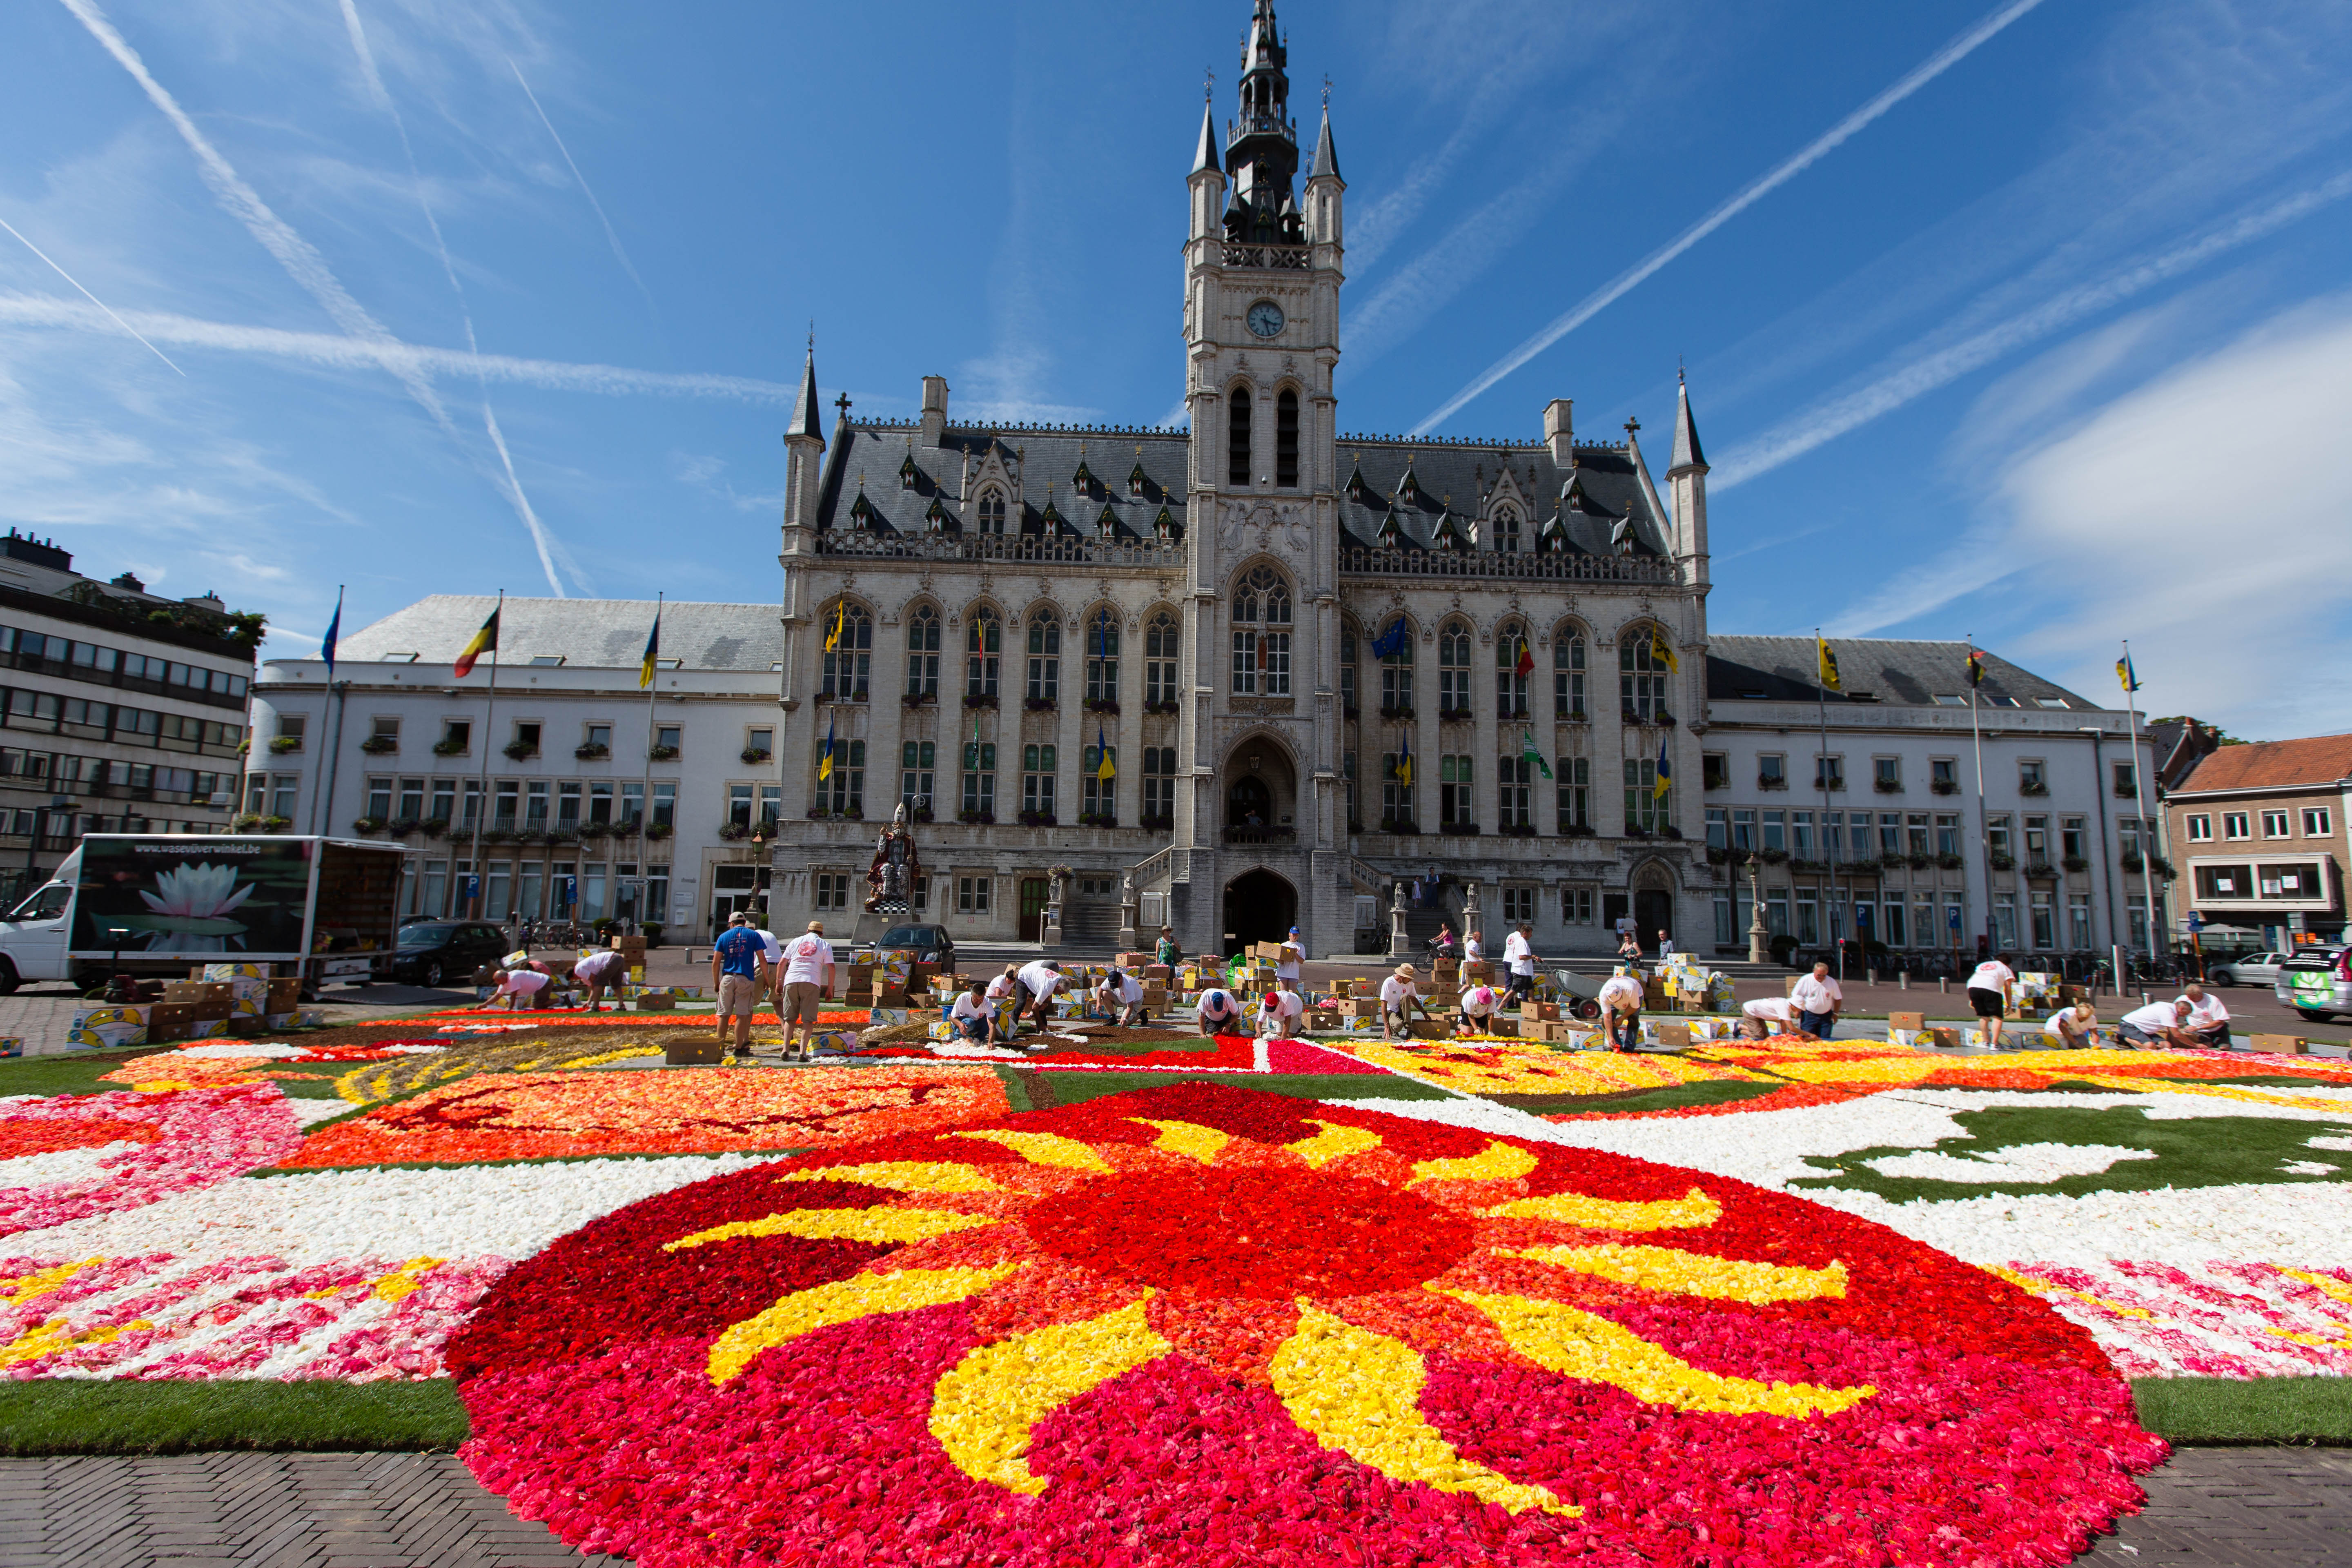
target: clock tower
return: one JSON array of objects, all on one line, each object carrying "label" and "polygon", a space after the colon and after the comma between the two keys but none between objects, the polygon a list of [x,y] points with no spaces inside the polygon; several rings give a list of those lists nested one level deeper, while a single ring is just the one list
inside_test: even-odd
[{"label": "clock tower", "polygon": [[[1174,847],[1195,861],[1190,887],[1210,898],[1289,900],[1295,922],[1309,930],[1344,930],[1339,890],[1347,843],[1337,703],[1339,611],[1334,374],[1338,361],[1343,192],[1326,100],[1300,197],[1300,148],[1287,103],[1286,47],[1270,0],[1256,0],[1243,53],[1237,110],[1219,137],[1213,101],[1205,107],[1191,174],[1183,320],[1191,431],[1181,757],[1192,787],[1177,791]],[[1232,910],[1196,907],[1183,912],[1187,936],[1235,930]]]}]

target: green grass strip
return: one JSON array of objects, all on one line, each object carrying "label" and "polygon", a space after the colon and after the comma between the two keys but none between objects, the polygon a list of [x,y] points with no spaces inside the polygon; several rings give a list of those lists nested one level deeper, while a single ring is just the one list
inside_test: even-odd
[{"label": "green grass strip", "polygon": [[128,1084],[100,1081],[100,1075],[136,1058],[172,1052],[177,1046],[73,1051],[0,1061],[0,1096],[63,1096],[129,1089]]},{"label": "green grass strip", "polygon": [[1036,1109],[1081,1103],[1102,1096],[1180,1084],[1212,1084],[1311,1100],[1387,1099],[1412,1100],[1454,1099],[1446,1090],[1406,1078],[1371,1074],[1189,1074],[1175,1072],[1094,1072],[1031,1070],[1029,1097]]},{"label": "green grass strip", "polygon": [[469,1421],[449,1379],[349,1383],[328,1380],[137,1380],[37,1379],[0,1382],[0,1454],[12,1456],[121,1454],[149,1455],[226,1450],[319,1451],[449,1451],[468,1436]]},{"label": "green grass strip", "polygon": [[2279,1376],[2247,1380],[2205,1377],[2133,1379],[2134,1399],[2142,1426],[2174,1443],[2188,1447],[2280,1445],[2352,1446],[2352,1377]]}]

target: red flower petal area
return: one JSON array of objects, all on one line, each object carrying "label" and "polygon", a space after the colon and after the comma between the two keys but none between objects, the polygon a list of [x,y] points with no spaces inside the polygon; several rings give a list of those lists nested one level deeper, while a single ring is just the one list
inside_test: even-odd
[{"label": "red flower petal area", "polygon": [[[2166,1453],[2134,1420],[2128,1389],[2084,1332],[2004,1281],[1861,1219],[1710,1174],[1217,1085],[1170,1086],[940,1131],[901,1133],[713,1178],[606,1215],[509,1272],[447,1349],[476,1435],[462,1452],[483,1482],[583,1550],[623,1552],[649,1568],[769,1563],[932,1564],[1612,1564],[1718,1568],[1818,1563],[2008,1568],[2063,1562],[2141,1496],[2130,1478]],[[996,1281],[945,1303],[841,1313],[832,1307],[951,1271]],[[713,1345],[765,1312],[773,1320],[824,1300],[821,1326],[761,1339],[723,1370]],[[1549,1346],[1473,1298],[1585,1326]],[[1020,1454],[1009,1473],[968,1440],[975,1414]],[[929,1211],[919,1223],[804,1213],[761,1231],[754,1221],[793,1210]],[[801,1239],[899,1226],[915,1242]],[[746,1228],[672,1251],[667,1244],[734,1223]],[[1795,1414],[1765,1402],[1841,1392]],[[1708,1389],[1759,1401],[1731,1409]]]}]

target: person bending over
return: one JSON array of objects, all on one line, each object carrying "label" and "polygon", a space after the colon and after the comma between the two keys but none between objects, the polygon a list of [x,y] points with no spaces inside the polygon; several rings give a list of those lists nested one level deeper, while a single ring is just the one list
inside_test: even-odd
[{"label": "person bending over", "polygon": [[2117,1025],[2123,1043],[2148,1048],[2198,1049],[2203,1042],[2187,1027],[2191,1007],[2186,999],[2155,1002],[2124,1015]]},{"label": "person bending over", "polygon": [[2009,987],[2016,983],[2016,974],[2010,965],[2010,954],[2003,952],[1979,964],[1968,978],[1966,989],[1975,1015],[1984,1031],[1987,1048],[2000,1049]]},{"label": "person bending over", "polygon": [[1296,1037],[1297,1026],[1304,1012],[1304,998],[1288,982],[1277,979],[1276,985],[1262,996],[1256,1020],[1256,1034],[1261,1038],[1286,1038]]},{"label": "person bending over", "polygon": [[492,1010],[504,1005],[504,1010],[516,1011],[533,1003],[551,984],[550,975],[538,970],[529,968],[499,969],[493,971],[493,989],[489,998],[477,1010]]},{"label": "person bending over", "polygon": [[1426,1007],[1418,996],[1413,964],[1400,964],[1381,984],[1381,998],[1384,1040],[1392,1040],[1400,1037],[1411,1038],[1411,1015],[1417,1009],[1425,1020],[1428,1016]]},{"label": "person bending over", "polygon": [[1143,1004],[1144,988],[1137,978],[1114,966],[1094,990],[1094,1004],[1116,1023],[1127,1026],[1145,1025],[1150,1021]]},{"label": "person bending over", "polygon": [[1629,1054],[1636,1050],[1641,1039],[1640,1015],[1643,1000],[1643,982],[1628,975],[1614,975],[1601,986],[1597,997],[1601,1009],[1601,1022],[1615,1049]]},{"label": "person bending over", "polygon": [[1243,1003],[1231,992],[1219,986],[1202,990],[1198,1000],[1196,1013],[1201,1034],[1205,1037],[1213,1037],[1221,1033],[1235,1033],[1244,1010]]},{"label": "person bending over", "polygon": [[1499,1005],[1499,997],[1491,986],[1482,982],[1465,990],[1460,997],[1460,1021],[1455,1033],[1463,1037],[1491,1034],[1494,1016]]},{"label": "person bending over", "polygon": [[1750,1039],[1762,1040],[1777,1034],[1787,1034],[1798,1028],[1796,1013],[1790,1001],[1784,998],[1764,997],[1743,1004],[1739,1028],[1742,1035]]},{"label": "person bending over", "polygon": [[2043,1048],[2066,1049],[2094,1048],[2097,1044],[2098,1019],[2091,1004],[2086,999],[2052,1014],[2042,1025]]}]

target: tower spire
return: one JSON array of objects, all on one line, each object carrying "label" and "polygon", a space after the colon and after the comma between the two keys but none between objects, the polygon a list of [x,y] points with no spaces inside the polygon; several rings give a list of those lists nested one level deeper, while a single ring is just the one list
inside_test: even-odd
[{"label": "tower spire", "polygon": [[1238,111],[1229,136],[1224,163],[1234,181],[1232,200],[1224,216],[1227,239],[1251,243],[1303,243],[1305,227],[1292,190],[1299,162],[1296,128],[1287,112],[1286,45],[1283,42],[1271,0],[1257,0],[1243,50]]},{"label": "tower spire", "polygon": [[1204,101],[1203,115],[1194,161],[1190,173],[1194,175],[1208,171],[1221,171],[1222,165],[1213,140],[1213,111],[1212,103]]},{"label": "tower spire", "polygon": [[804,367],[803,380],[784,434],[788,441],[796,437],[813,437],[821,447],[825,443],[814,366],[813,330]]},{"label": "tower spire", "polygon": [[1692,468],[1705,469],[1707,466],[1696,431],[1690,408],[1686,384],[1678,370],[1678,406],[1670,464],[1667,471],[1670,477],[1682,470]]}]

